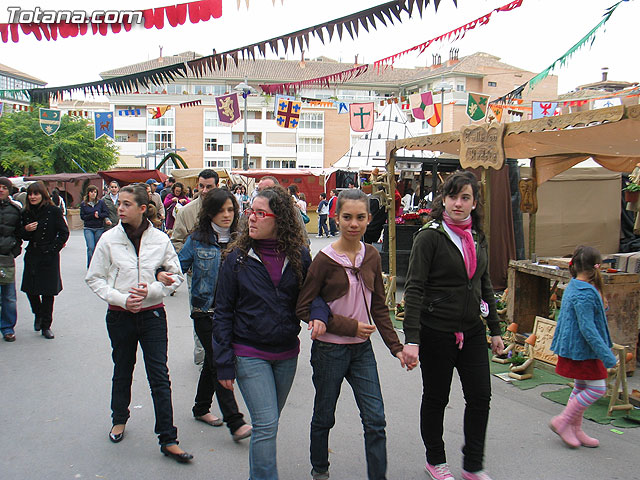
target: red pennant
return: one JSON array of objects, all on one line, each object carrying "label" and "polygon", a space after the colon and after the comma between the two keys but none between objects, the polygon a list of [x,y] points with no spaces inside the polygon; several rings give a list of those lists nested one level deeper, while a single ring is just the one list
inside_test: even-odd
[{"label": "red pennant", "polygon": [[162,29],[164,26],[164,22],[165,8],[162,7],[154,9],[154,26],[158,29]]}]

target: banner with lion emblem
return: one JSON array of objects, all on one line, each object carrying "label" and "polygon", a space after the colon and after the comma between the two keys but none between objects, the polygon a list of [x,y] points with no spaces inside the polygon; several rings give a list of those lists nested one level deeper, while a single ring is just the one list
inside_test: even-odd
[{"label": "banner with lion emblem", "polygon": [[217,109],[219,122],[221,125],[232,126],[239,122],[241,118],[238,97],[238,93],[232,93],[224,96],[216,97],[215,101]]}]

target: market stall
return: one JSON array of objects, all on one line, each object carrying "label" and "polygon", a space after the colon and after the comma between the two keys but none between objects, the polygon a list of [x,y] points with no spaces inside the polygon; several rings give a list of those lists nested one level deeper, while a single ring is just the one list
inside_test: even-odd
[{"label": "market stall", "polygon": [[165,181],[168,176],[164,173],[154,169],[153,170],[137,169],[117,169],[106,171],[101,171],[97,173],[107,184],[112,181],[117,181],[121,187],[133,183],[143,183],[149,179],[153,179],[161,183]]}]

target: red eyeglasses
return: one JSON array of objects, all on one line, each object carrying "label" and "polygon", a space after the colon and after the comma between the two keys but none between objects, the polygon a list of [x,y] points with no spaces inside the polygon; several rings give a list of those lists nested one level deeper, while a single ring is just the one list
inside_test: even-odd
[{"label": "red eyeglasses", "polygon": [[262,219],[266,217],[277,217],[277,215],[263,211],[259,210],[254,210],[250,208],[249,208],[244,211],[244,215],[248,217],[250,217],[253,213],[258,219]]}]

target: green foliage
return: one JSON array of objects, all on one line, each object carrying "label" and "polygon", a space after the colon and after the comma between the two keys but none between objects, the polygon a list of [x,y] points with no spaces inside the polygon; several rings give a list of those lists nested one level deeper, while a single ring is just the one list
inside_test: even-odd
[{"label": "green foliage", "polygon": [[521,351],[518,351],[509,358],[508,361],[509,362],[513,365],[518,366],[523,364],[526,360],[526,358]]},{"label": "green foliage", "polygon": [[25,175],[82,172],[72,159],[88,172],[95,172],[108,169],[117,163],[118,153],[113,141],[106,136],[94,141],[94,128],[86,119],[77,119],[64,115],[59,129],[54,135],[48,136],[43,133],[39,125],[39,113],[37,108],[32,112],[14,112],[0,117],[0,169],[6,175]]},{"label": "green foliage", "polygon": [[632,192],[636,192],[640,191],[640,184],[638,184],[631,182],[622,190]]}]

